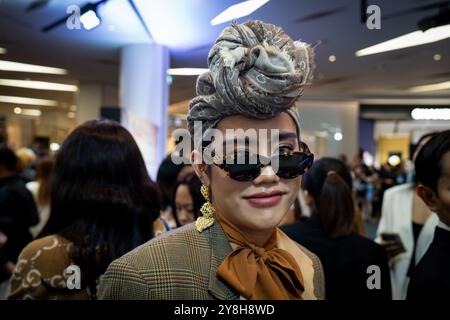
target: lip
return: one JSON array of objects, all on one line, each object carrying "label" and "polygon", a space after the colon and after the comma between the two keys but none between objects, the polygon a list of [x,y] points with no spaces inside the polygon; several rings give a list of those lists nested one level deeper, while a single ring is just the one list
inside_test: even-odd
[{"label": "lip", "polygon": [[262,192],[253,194],[249,196],[245,196],[244,199],[246,199],[251,205],[259,207],[269,207],[273,206],[277,204],[281,201],[282,197],[282,196],[287,193],[277,190],[273,190],[275,191],[267,192]]}]

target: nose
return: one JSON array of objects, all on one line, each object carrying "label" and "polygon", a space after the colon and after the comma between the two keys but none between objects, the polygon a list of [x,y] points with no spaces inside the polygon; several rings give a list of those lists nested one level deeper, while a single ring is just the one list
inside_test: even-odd
[{"label": "nose", "polygon": [[257,185],[268,184],[277,184],[280,180],[280,179],[276,174],[274,170],[271,165],[270,165],[263,167],[260,174],[257,178],[253,180],[253,184]]},{"label": "nose", "polygon": [[188,215],[186,211],[186,210],[182,209],[184,210],[179,210],[177,213],[177,217],[180,224],[183,225],[187,223],[188,221]]}]

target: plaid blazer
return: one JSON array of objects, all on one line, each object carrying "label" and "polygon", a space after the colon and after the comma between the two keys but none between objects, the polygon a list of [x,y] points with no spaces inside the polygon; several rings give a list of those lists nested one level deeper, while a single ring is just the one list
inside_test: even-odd
[{"label": "plaid blazer", "polygon": [[[227,300],[240,299],[239,294],[233,291],[229,286],[216,276],[216,271],[221,263],[232,250],[227,238],[218,222],[200,234],[195,228],[194,223],[163,234],[142,245],[111,263],[106,272],[101,278],[98,295],[99,299],[106,299],[117,300],[121,299],[136,300],[146,299],[169,300],[173,299],[188,300],[201,300],[214,299]],[[312,259],[314,270],[314,294],[319,299],[325,299],[323,270],[319,258],[301,246],[299,247]]]}]

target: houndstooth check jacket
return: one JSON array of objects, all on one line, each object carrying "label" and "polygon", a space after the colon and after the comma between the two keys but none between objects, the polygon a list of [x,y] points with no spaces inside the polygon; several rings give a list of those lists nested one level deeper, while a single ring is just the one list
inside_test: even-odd
[{"label": "houndstooth check jacket", "polygon": [[[144,244],[111,263],[107,271],[101,278],[98,297],[102,299],[119,300],[123,299],[132,300],[152,299],[161,300],[170,300],[174,299],[187,300],[203,300],[214,299],[227,300],[240,299],[239,294],[235,292],[216,275],[216,271],[221,263],[232,250],[227,238],[218,222],[200,234],[196,229],[194,223],[161,235]],[[312,260],[314,271],[314,295],[319,299],[324,299],[324,279],[322,267],[319,259],[306,249],[300,246],[301,250]]]}]

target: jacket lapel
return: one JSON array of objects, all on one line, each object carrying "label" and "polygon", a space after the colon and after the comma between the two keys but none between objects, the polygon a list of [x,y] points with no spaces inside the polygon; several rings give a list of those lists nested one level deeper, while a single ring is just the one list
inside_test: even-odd
[{"label": "jacket lapel", "polygon": [[240,296],[230,289],[222,280],[217,277],[217,269],[228,254],[232,252],[232,249],[225,234],[220,224],[217,220],[209,229],[205,230],[206,236],[207,237],[211,248],[211,252],[209,282],[209,286],[208,290],[211,295],[220,300],[238,300]]}]

